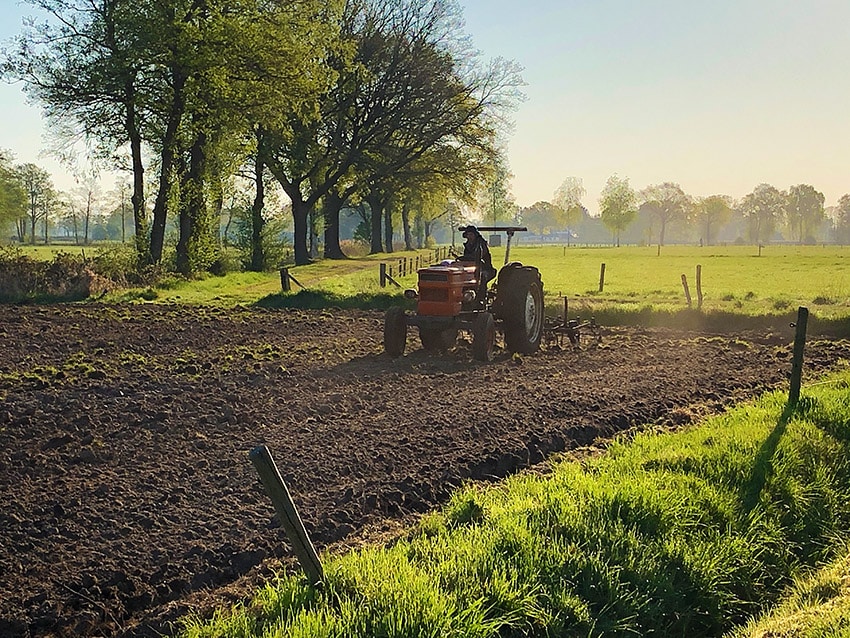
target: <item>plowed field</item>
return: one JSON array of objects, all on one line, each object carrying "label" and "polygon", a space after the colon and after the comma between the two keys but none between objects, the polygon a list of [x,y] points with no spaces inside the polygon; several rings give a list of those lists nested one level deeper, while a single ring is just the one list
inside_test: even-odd
[{"label": "plowed field", "polygon": [[[406,356],[394,360],[381,353],[382,313],[353,311],[208,310],[181,307],[76,305],[0,308],[0,636],[155,636],[180,614],[237,596],[288,554],[285,538],[247,455],[257,444],[268,444],[319,549],[346,544],[438,505],[462,480],[493,480],[544,460],[549,454],[582,446],[631,427],[646,424],[683,424],[769,389],[787,386],[793,333],[719,336],[625,328],[605,330],[601,346],[580,351],[551,348],[521,359],[501,352],[491,364],[474,363],[465,340],[449,353],[427,356],[411,333]],[[811,339],[806,352],[806,379],[850,356],[850,343]]]}]

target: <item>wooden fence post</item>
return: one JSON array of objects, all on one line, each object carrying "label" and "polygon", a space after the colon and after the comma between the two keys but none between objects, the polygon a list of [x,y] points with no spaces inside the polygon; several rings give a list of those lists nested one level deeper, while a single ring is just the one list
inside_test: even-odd
[{"label": "wooden fence post", "polygon": [[379,267],[380,287],[382,288],[386,287],[386,282],[387,268],[385,263],[379,263]]},{"label": "wooden fence post", "polygon": [[280,474],[267,447],[263,445],[255,448],[249,453],[249,457],[258,473],[263,484],[274,505],[277,514],[302,568],[313,586],[321,585],[324,580],[323,567],[316,551],[307,533],[302,520],[298,514],[289,491]]},{"label": "wooden fence post", "polygon": [[800,394],[802,378],[803,360],[806,336],[808,316],[809,312],[807,308],[802,306],[798,308],[798,315],[797,322],[791,325],[796,328],[793,355],[790,387],[788,403],[793,406],[797,404]]},{"label": "wooden fence post", "polygon": [[690,308],[692,304],[691,296],[686,276],[685,274],[681,274],[681,279],[688,307]]},{"label": "wooden fence post", "polygon": [[606,264],[602,262],[600,271],[599,288],[599,293],[603,292],[604,287],[605,275]]},{"label": "wooden fence post", "polygon": [[283,292],[291,292],[291,287],[290,278],[288,268],[281,268],[280,271],[281,287]]},{"label": "wooden fence post", "polygon": [[568,316],[568,297],[564,296],[564,324],[566,325],[567,320]]},{"label": "wooden fence post", "polygon": [[703,302],[703,296],[701,282],[701,278],[702,266],[697,264],[696,269],[696,285],[698,304],[698,308],[701,309]]}]

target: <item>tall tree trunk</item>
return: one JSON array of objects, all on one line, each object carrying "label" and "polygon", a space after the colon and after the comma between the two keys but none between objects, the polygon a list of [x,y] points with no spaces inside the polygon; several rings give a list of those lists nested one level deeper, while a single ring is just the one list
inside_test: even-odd
[{"label": "tall tree trunk", "polygon": [[76,212],[72,206],[72,217],[71,217],[73,228],[74,237],[74,241],[75,245],[79,245],[79,241],[78,222]]},{"label": "tall tree trunk", "polygon": [[307,244],[308,218],[309,206],[302,198],[298,197],[292,200],[294,255],[295,265],[302,265],[311,263]]},{"label": "tall tree trunk", "polygon": [[177,134],[185,109],[184,89],[187,78],[185,73],[179,69],[172,69],[172,102],[162,143],[159,186],[153,212],[150,246],[150,257],[151,263],[159,263],[162,257],[167,217],[167,206],[173,177],[175,161],[177,154]]},{"label": "tall tree trunk", "polygon": [[206,213],[206,203],[204,195],[204,180],[206,165],[207,135],[202,131],[197,134],[190,150],[188,171],[183,171],[185,178],[181,183],[179,237],[177,251],[177,271],[189,277],[194,271],[207,266],[207,256],[204,250],[209,239],[210,230]]},{"label": "tall tree trunk", "polygon": [[265,268],[265,256],[262,241],[264,222],[263,214],[264,208],[264,182],[263,178],[264,168],[264,163],[262,147],[262,131],[258,129],[257,134],[258,143],[255,161],[255,197],[252,207],[251,270],[255,272],[262,272]]},{"label": "tall tree trunk", "polygon": [[392,209],[390,205],[385,204],[384,211],[384,219],[385,241],[386,253],[394,253],[393,240]]},{"label": "tall tree trunk", "polygon": [[311,260],[318,257],[318,238],[316,218],[316,211],[314,205],[308,208],[308,216],[309,244],[308,248],[309,250],[308,255]]},{"label": "tall tree trunk", "polygon": [[293,182],[289,180],[282,165],[273,154],[266,154],[265,159],[266,165],[272,174],[290,198],[292,208],[293,224],[293,242],[295,265],[302,265],[311,263],[309,255],[307,242],[308,224],[308,214],[314,203],[306,201],[301,193],[300,182]]},{"label": "tall tree trunk", "polygon": [[[125,85],[125,96],[126,112],[125,125],[130,144],[133,178],[133,191],[131,197],[133,211],[135,248],[139,264],[151,262],[149,230],[146,216],[144,190],[144,168],[142,158],[142,141],[138,126],[135,108],[135,88],[132,80],[128,80]],[[122,216],[122,242],[123,238],[123,214]]]},{"label": "tall tree trunk", "polygon": [[424,234],[422,214],[418,211],[414,216],[414,232],[416,239],[416,248],[420,249],[423,248]]},{"label": "tall tree trunk", "polygon": [[343,205],[343,199],[336,189],[332,187],[325,195],[323,199],[323,215],[325,224],[324,235],[324,257],[328,259],[346,259],[347,257],[342,250],[340,244],[340,212]]},{"label": "tall tree trunk", "polygon": [[377,192],[372,192],[367,196],[366,200],[370,207],[370,235],[371,241],[370,250],[370,254],[375,254],[383,252],[383,248],[381,230],[381,222],[383,210],[383,202],[381,197]]},{"label": "tall tree trunk", "polygon": [[405,246],[405,250],[409,251],[413,249],[413,244],[410,223],[409,216],[410,208],[408,203],[406,200],[403,205],[401,213]]},{"label": "tall tree trunk", "polygon": [[191,224],[189,212],[188,198],[186,192],[189,187],[189,179],[188,170],[185,164],[185,159],[181,156],[175,160],[175,166],[180,176],[180,183],[177,209],[178,217],[178,239],[176,249],[176,271],[185,276],[190,275],[189,254],[189,238],[191,234]]}]

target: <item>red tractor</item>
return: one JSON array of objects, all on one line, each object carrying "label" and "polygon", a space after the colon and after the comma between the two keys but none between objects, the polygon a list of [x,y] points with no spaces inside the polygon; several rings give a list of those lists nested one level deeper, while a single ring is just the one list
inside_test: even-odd
[{"label": "red tractor", "polygon": [[472,349],[474,358],[481,361],[492,360],[497,329],[503,333],[506,348],[513,353],[531,353],[537,351],[542,338],[544,325],[543,285],[538,268],[509,261],[511,239],[516,231],[526,231],[525,227],[478,227],[478,231],[507,233],[505,261],[494,284],[489,287],[481,285],[481,264],[457,260],[423,268],[418,271],[418,290],[406,290],[405,297],[418,300],[416,312],[411,314],[401,307],[391,307],[386,314],[384,328],[384,351],[394,357],[403,355],[406,345],[408,326],[417,326],[423,348],[429,351],[446,350],[454,346],[459,331],[465,330],[472,334]]}]

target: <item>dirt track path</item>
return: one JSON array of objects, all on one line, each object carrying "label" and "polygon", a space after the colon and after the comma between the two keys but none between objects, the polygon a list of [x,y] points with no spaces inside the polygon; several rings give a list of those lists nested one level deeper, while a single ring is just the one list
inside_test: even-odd
[{"label": "dirt track path", "polygon": [[[517,359],[503,354],[486,366],[471,361],[466,343],[443,356],[426,356],[412,337],[408,355],[395,361],[380,353],[382,314],[365,312],[232,311],[146,306],[84,306],[0,307],[0,337],[5,348],[0,363],[0,583],[0,636],[154,635],[179,613],[205,608],[223,587],[251,583],[266,572],[271,559],[286,558],[282,533],[246,453],[261,442],[269,445],[319,548],[358,537],[369,527],[431,509],[465,479],[496,479],[560,452],[644,423],[679,424],[787,382],[792,334],[713,337],[634,329],[608,330],[599,349],[580,352],[552,350]],[[807,376],[850,357],[849,343],[820,341],[808,345]]]}]

